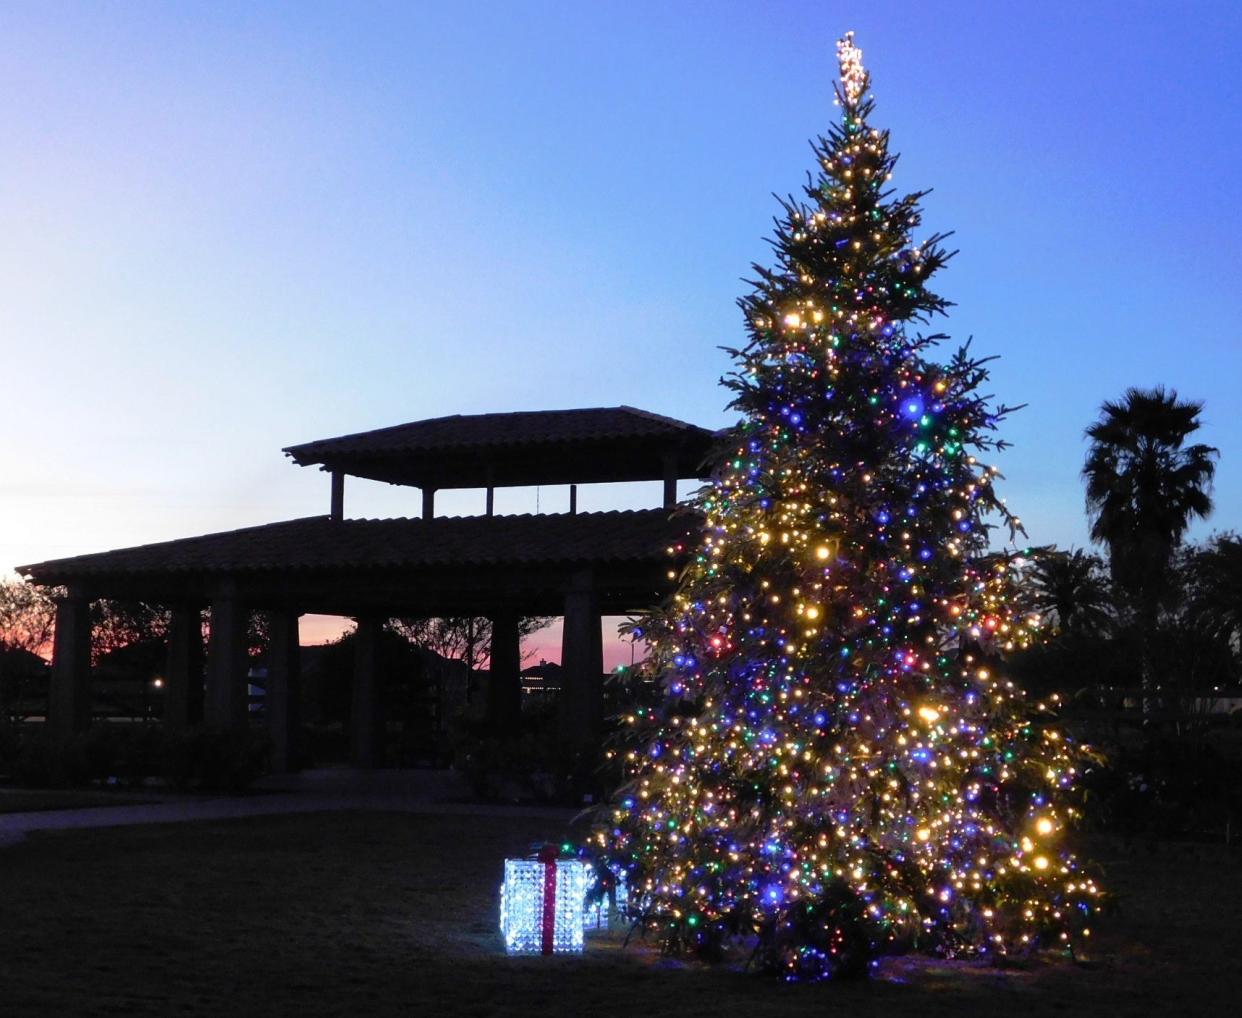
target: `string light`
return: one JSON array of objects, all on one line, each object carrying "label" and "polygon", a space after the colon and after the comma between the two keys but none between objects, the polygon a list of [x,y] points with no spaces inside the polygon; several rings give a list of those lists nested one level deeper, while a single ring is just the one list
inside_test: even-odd
[{"label": "string light", "polygon": [[854,45],[854,34],[851,30],[837,44],[837,51],[841,82],[847,103],[851,106],[856,106],[865,91],[867,83],[867,75],[862,62],[862,51]]},{"label": "string light", "polygon": [[594,839],[627,876],[639,918],[672,950],[699,950],[712,957],[736,938],[752,940],[760,964],[795,980],[864,971],[882,954],[916,947],[952,955],[990,956],[1076,943],[1099,906],[1101,890],[1061,835],[1075,820],[1085,751],[1055,727],[1055,700],[1032,704],[1004,673],[1003,654],[1038,637],[1038,620],[1017,595],[1021,553],[988,554],[989,519],[1019,526],[992,488],[998,471],[978,458],[999,445],[993,435],[1003,414],[978,394],[987,371],[963,350],[941,364],[917,327],[949,306],[927,286],[948,257],[937,236],[914,242],[921,218],[917,195],[892,199],[887,134],[869,126],[868,77],[851,34],[839,42],[842,119],[816,147],[821,173],[807,190],[809,206],[790,204],[777,227],[777,263],[741,302],[750,336],[729,383],[742,419],[696,504],[704,521],[698,545],[676,551],[686,562],[674,597],[642,623],[651,649],[646,668],[664,684],[665,700],[627,717],[626,782]]}]

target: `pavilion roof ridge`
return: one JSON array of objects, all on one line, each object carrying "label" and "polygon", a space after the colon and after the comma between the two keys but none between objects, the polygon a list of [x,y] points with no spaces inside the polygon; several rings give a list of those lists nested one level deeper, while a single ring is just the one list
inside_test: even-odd
[{"label": "pavilion roof ridge", "polygon": [[432,490],[582,483],[595,483],[705,478],[706,461],[720,433],[683,420],[622,404],[613,406],[441,416],[287,446],[282,450],[297,466],[316,466],[341,477],[351,476]]},{"label": "pavilion roof ridge", "polygon": [[428,523],[442,525],[446,522],[492,519],[499,521],[523,521],[531,519],[557,519],[652,516],[656,514],[670,515],[670,511],[660,507],[640,509],[599,510],[576,512],[496,514],[490,517],[479,515],[438,516],[429,521],[417,516],[369,517],[348,517],[339,521],[323,514],[298,517],[198,535],[188,538],[176,538],[45,560],[15,567],[15,571],[24,577],[53,565],[62,565],[96,559],[120,553],[132,553],[157,549],[172,545],[183,545],[190,541],[207,541],[305,526],[316,523],[323,523],[343,529],[350,525],[399,524],[407,523],[416,526]]},{"label": "pavilion roof ridge", "polygon": [[113,554],[135,552],[160,548],[168,545],[181,544],[188,540],[205,540],[268,530],[319,521],[330,521],[331,517],[325,514],[316,514],[307,516],[275,521],[227,530],[215,531],[190,538],[175,538],[104,550],[56,558],[14,567],[14,571],[27,578],[33,573],[53,564],[57,565],[100,558]]},{"label": "pavilion roof ridge", "polygon": [[[157,602],[174,588],[183,596],[208,597],[207,577],[273,575],[329,570],[508,568],[546,568],[573,563],[624,563],[643,568],[660,566],[670,545],[684,539],[694,524],[662,507],[575,513],[417,518],[349,519],[315,516],[48,561],[21,567],[22,572],[37,583],[81,583],[101,592],[96,596],[117,596],[119,578],[144,574],[158,579],[139,587]],[[185,577],[178,587],[169,578]]]},{"label": "pavilion roof ridge", "polygon": [[[369,454],[404,451],[409,448],[464,448],[483,445],[539,444],[618,437],[626,430],[616,417],[632,417],[677,433],[711,435],[716,433],[693,423],[625,404],[608,406],[491,412],[472,414],[454,414],[416,420],[299,443],[284,447],[282,451],[301,465],[318,462],[313,456],[323,452],[365,452]],[[519,435],[504,429],[503,425],[516,419],[533,422],[548,422],[541,431]],[[572,418],[576,421],[595,420],[589,432],[569,432],[555,426]],[[475,430],[469,434],[434,434],[436,428],[453,422]],[[407,435],[416,445],[397,445],[387,449],[382,448],[385,441]],[[480,433],[480,427],[495,422],[495,434]]]},{"label": "pavilion roof ridge", "polygon": [[[665,415],[643,409],[627,404],[620,404],[616,409],[628,412],[648,419],[657,422],[669,425],[683,430],[712,431],[712,429],[705,429],[698,425]],[[721,429],[717,429],[714,433],[718,434]],[[605,409],[615,409],[613,408],[601,408]]]},{"label": "pavilion roof ridge", "polygon": [[431,424],[455,420],[471,416],[501,416],[499,415],[466,415],[456,413],[367,429],[321,439],[314,439],[282,447],[282,452],[296,460],[296,451],[310,448],[332,442],[341,442],[399,432],[418,424]]}]

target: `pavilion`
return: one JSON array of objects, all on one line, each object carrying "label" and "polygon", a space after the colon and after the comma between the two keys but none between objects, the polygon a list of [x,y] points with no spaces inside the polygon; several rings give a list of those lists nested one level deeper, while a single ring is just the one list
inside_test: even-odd
[{"label": "pavilion", "polygon": [[[296,760],[299,616],[306,613],[348,616],[357,620],[350,757],[358,766],[375,766],[384,718],[378,695],[376,648],[385,619],[485,615],[493,624],[486,712],[500,724],[518,714],[521,696],[518,619],[534,615],[563,615],[561,721],[563,737],[586,749],[600,736],[603,673],[601,617],[638,611],[662,599],[676,574],[670,553],[683,544],[693,521],[674,512],[678,479],[706,477],[704,463],[716,437],[708,429],[626,406],[607,408],[449,416],[291,446],[283,451],[299,466],[317,466],[332,479],[329,514],[22,566],[18,571],[37,584],[63,588],[57,611],[47,727],[62,737],[90,724],[90,604],[97,598],[139,600],[171,609],[164,694],[167,725],[242,729],[249,724],[246,635],[249,612],[267,612],[269,635],[266,712],[277,770]],[[344,515],[345,480],[350,476],[421,488],[422,518],[352,519]],[[663,481],[663,506],[644,510],[577,512],[578,483]],[[568,513],[495,515],[496,487],[570,484]],[[437,490],[485,488],[485,513],[477,516],[436,517],[434,503]],[[209,638],[204,649],[198,617],[205,607],[210,613]]]}]

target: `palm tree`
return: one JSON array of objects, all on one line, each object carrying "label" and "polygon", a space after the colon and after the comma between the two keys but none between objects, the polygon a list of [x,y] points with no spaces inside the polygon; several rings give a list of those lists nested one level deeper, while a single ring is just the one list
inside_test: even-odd
[{"label": "palm tree", "polygon": [[1158,387],[1152,390],[1128,389],[1120,402],[1105,401],[1098,420],[1085,430],[1090,445],[1083,469],[1091,540],[1107,548],[1111,574],[1119,590],[1127,596],[1140,637],[1142,652],[1142,681],[1145,691],[1154,688],[1151,641],[1162,607],[1175,587],[1173,558],[1193,518],[1206,518],[1212,510],[1210,491],[1218,449],[1202,444],[1185,445],[1187,438],[1199,429],[1203,403],[1179,400],[1175,391]]},{"label": "palm tree", "polygon": [[1236,646],[1242,643],[1242,538],[1232,532],[1214,536],[1206,546],[1195,549],[1189,557],[1188,567],[1191,609],[1202,622]]},{"label": "palm tree", "polygon": [[1064,552],[1053,549],[1036,556],[1030,574],[1034,607],[1065,636],[1095,634],[1107,629],[1111,621],[1111,599],[1103,564],[1099,558],[1080,549]]}]

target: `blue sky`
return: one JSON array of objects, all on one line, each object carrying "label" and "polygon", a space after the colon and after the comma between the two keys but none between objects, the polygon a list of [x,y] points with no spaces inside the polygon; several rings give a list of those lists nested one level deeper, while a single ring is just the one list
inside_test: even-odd
[{"label": "blue sky", "polygon": [[[289,465],[278,450],[299,441],[447,413],[628,403],[711,426],[725,424],[722,346],[740,339],[739,280],[766,251],[775,192],[795,190],[812,163],[806,141],[830,122],[834,38],[853,27],[874,77],[878,124],[892,128],[900,189],[935,188],[925,203],[928,229],[952,229],[961,252],[938,281],[957,306],[943,328],[997,356],[992,389],[1005,402],[1030,404],[1008,424],[1004,493],[1038,543],[1083,544],[1082,432],[1101,401],[1132,385],[1163,383],[1207,403],[1202,438],[1221,449],[1215,518],[1196,532],[1242,526],[1242,432],[1237,407],[1242,370],[1239,179],[1242,6],[1230,3],[629,3],[360,4],[7,3],[0,8],[0,329],[5,383],[0,402],[0,566],[325,511],[327,479]],[[417,514],[417,493],[355,483],[346,494],[350,515]],[[583,507],[656,503],[658,491],[584,491]],[[440,495],[448,512],[478,511],[481,494]],[[511,491],[501,509],[534,509],[536,492]],[[540,508],[559,506],[565,492],[543,489]]]}]

